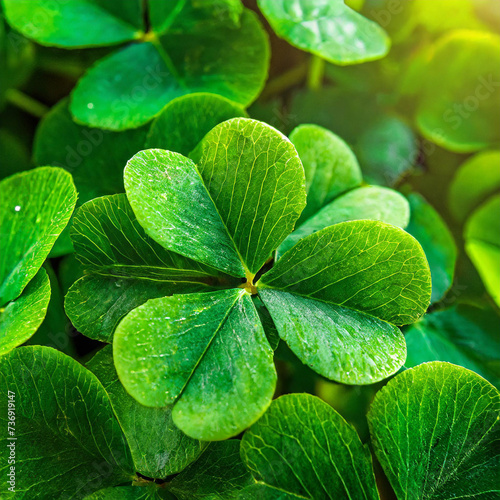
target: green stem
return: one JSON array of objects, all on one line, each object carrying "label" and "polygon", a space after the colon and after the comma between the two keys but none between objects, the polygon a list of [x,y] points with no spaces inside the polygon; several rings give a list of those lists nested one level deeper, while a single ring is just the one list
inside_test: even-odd
[{"label": "green stem", "polygon": [[38,118],[42,118],[49,110],[49,107],[39,102],[31,97],[16,89],[7,89],[5,96],[6,100],[11,104],[28,113]]},{"label": "green stem", "polygon": [[307,78],[307,85],[309,89],[314,90],[319,90],[322,86],[323,81],[324,77],[325,67],[325,60],[317,55],[313,55],[310,61]]},{"label": "green stem", "polygon": [[77,64],[64,61],[53,60],[41,58],[40,59],[37,66],[41,69],[45,71],[76,80],[81,77],[84,72],[85,71],[83,67]]},{"label": "green stem", "polygon": [[297,66],[276,77],[268,83],[260,96],[264,99],[268,98],[271,96],[282,93],[292,87],[301,83],[306,78],[308,66],[306,62]]}]

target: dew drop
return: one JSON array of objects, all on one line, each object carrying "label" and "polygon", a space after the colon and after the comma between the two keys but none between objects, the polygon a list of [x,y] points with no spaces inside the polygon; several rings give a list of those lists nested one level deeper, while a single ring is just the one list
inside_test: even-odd
[{"label": "dew drop", "polygon": [[88,109],[92,109],[94,108],[94,104],[92,103],[88,103],[87,105]]}]

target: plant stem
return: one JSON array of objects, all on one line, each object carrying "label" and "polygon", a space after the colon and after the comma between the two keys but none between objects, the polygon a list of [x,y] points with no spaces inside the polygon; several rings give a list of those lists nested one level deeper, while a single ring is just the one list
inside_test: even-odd
[{"label": "plant stem", "polygon": [[8,89],[6,92],[5,97],[8,102],[22,110],[38,118],[42,118],[49,110],[50,108],[29,96],[20,91],[16,89]]},{"label": "plant stem", "polygon": [[313,55],[310,60],[308,72],[307,77],[307,85],[310,90],[319,90],[322,86],[324,76],[325,66],[325,60],[317,55]]},{"label": "plant stem", "polygon": [[308,66],[307,63],[303,63],[283,73],[272,80],[268,84],[260,96],[264,99],[276,94],[280,94],[291,87],[300,83],[306,78]]},{"label": "plant stem", "polygon": [[81,77],[84,72],[84,68],[75,63],[61,62],[62,61],[51,60],[47,58],[40,58],[37,66],[43,70],[52,73],[54,73],[61,76],[70,78],[75,80]]}]

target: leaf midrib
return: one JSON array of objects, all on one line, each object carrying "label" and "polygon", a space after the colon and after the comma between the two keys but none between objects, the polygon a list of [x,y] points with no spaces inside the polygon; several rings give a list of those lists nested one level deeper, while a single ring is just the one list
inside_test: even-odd
[{"label": "leaf midrib", "polygon": [[186,380],[177,397],[173,403],[176,404],[182,397],[185,390],[189,384],[195,373],[198,367],[202,361],[209,349],[218,333],[222,330],[228,318],[234,309],[237,302],[242,299],[243,295],[248,292],[241,290],[236,296],[230,307],[229,306],[224,316],[215,330],[209,341],[200,356],[192,370],[189,376]]},{"label": "leaf midrib", "polygon": [[261,285],[257,285],[258,289],[267,289],[272,290],[283,293],[287,293],[311,300],[321,302],[325,304],[339,307],[357,312],[357,313],[365,315],[375,319],[375,320],[383,322],[388,324],[398,329],[399,331],[399,326],[389,321],[380,318],[374,315],[358,309],[322,299],[317,298],[306,294],[302,294],[294,291],[293,292],[282,289],[264,284],[259,284]]},{"label": "leaf midrib", "polygon": [[231,234],[230,233],[228,228],[222,217],[222,216],[208,188],[205,183],[204,179],[200,172],[197,163],[193,162],[195,169],[197,175],[198,175],[205,190],[214,207],[216,212],[219,217],[227,235],[231,242],[244,272],[246,278],[249,279],[250,276],[253,280],[254,275],[247,267]]}]

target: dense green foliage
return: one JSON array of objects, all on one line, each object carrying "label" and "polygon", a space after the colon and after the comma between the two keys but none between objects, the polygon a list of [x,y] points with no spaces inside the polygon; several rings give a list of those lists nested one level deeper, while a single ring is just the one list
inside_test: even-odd
[{"label": "dense green foliage", "polygon": [[409,499],[500,498],[500,93],[500,4],[494,0],[253,0],[0,0],[0,495],[1,499],[177,500]]}]

